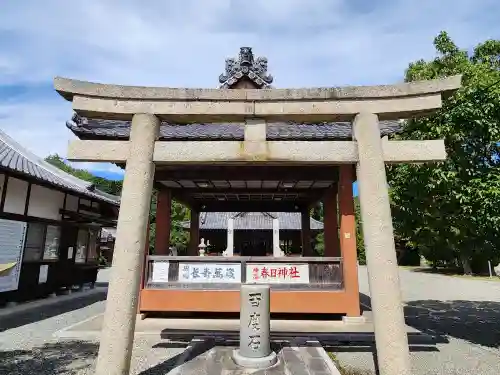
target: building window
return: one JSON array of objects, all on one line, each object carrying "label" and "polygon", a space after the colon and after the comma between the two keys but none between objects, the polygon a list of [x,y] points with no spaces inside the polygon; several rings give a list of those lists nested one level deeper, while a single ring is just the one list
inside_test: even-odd
[{"label": "building window", "polygon": [[46,225],[39,223],[32,223],[28,223],[25,245],[24,256],[23,261],[37,261],[41,260],[44,246],[45,233]]},{"label": "building window", "polygon": [[46,229],[45,242],[44,252],[43,256],[43,260],[57,260],[59,256],[59,249],[61,229],[59,226],[48,225]]},{"label": "building window", "polygon": [[32,222],[28,223],[25,246],[23,261],[28,262],[47,260],[57,260],[59,257],[59,249],[61,229],[59,226],[49,225],[42,223]]},{"label": "building window", "polygon": [[85,263],[87,259],[87,254],[89,237],[89,233],[87,229],[79,229],[78,233],[76,249],[75,263]]},{"label": "building window", "polygon": [[99,230],[94,229],[90,229],[89,232],[89,236],[88,253],[87,262],[95,262],[98,260],[97,247],[99,239]]}]

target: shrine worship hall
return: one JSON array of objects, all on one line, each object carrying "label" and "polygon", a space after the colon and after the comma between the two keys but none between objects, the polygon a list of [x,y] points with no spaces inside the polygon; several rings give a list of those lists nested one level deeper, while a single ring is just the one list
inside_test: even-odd
[{"label": "shrine worship hall", "polygon": [[[145,265],[141,285],[139,312],[238,312],[240,283],[271,283],[271,313],[344,314],[351,316],[360,316],[358,287],[354,208],[352,190],[352,185],[356,178],[354,164],[334,165],[327,162],[317,165],[295,165],[291,162],[237,164],[229,162],[219,163],[207,159],[183,164],[155,163],[154,183],[157,190],[156,231],[154,255],[145,254]],[[280,245],[280,224],[278,219],[273,220],[272,228],[273,234],[272,253],[258,254],[257,244],[244,249],[234,249],[233,219],[228,219],[226,249],[220,256],[200,256],[200,212],[289,212],[300,216],[300,235],[294,242],[302,256],[286,256]],[[218,147],[210,141],[244,141],[246,131],[260,131],[258,123],[253,130],[245,130],[245,123],[195,123],[177,124],[164,121],[160,126],[159,141],[201,141],[200,145],[216,155]],[[227,59],[225,72],[218,78],[222,89],[269,89],[274,77],[267,73],[267,58],[254,58],[251,48],[242,47],[237,58]],[[319,141],[350,140],[352,131],[350,122],[322,122],[315,124],[288,122],[269,122],[263,138],[276,141]],[[125,140],[130,136],[130,121],[89,119],[76,116],[67,125],[81,140]],[[170,214],[172,198],[182,203],[191,209],[190,238],[187,254],[183,256],[171,256],[169,243],[171,226]],[[318,256],[312,246],[312,239],[310,209],[321,200],[324,206],[324,256]],[[386,136],[400,129],[397,121],[381,122],[381,136]],[[255,231],[247,232],[249,237],[255,236]],[[314,154],[314,144],[308,152]]]},{"label": "shrine worship hall", "polygon": [[[155,175],[158,197],[156,224],[155,255],[147,256],[140,297],[140,312],[240,312],[239,288],[242,283],[271,283],[271,312],[276,313],[324,313],[360,316],[355,235],[355,224],[352,188],[355,175],[353,166],[305,166],[301,167],[279,166],[226,166],[199,165],[195,166],[158,166]],[[300,218],[301,229],[297,245],[302,254],[286,254],[280,245],[280,218],[268,218],[272,223],[272,254],[261,250],[258,242],[252,242],[240,249],[234,247],[235,232],[246,232],[247,238],[257,231],[235,231],[234,224],[239,217],[227,217],[225,249],[222,253],[206,244],[207,239],[200,238],[200,212],[289,212]],[[186,256],[172,256],[169,252],[171,198],[186,204],[191,210],[190,241]],[[324,204],[325,216],[324,224],[325,248],[324,256],[318,256],[312,246],[310,209],[321,200]],[[344,236],[339,239],[339,227]]]}]

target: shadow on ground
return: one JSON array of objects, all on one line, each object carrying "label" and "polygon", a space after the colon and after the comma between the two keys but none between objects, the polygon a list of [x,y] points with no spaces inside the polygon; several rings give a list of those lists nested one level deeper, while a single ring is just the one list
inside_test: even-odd
[{"label": "shadow on ground", "polygon": [[[404,309],[405,313],[406,324],[430,335],[442,335],[462,339],[475,344],[493,348],[500,348],[500,303],[491,301],[477,301],[455,300],[450,301],[428,300],[418,300],[407,303]],[[365,306],[370,307],[370,298],[362,293],[361,300]]]},{"label": "shadow on ground", "polygon": [[405,315],[407,324],[424,332],[435,332],[468,341],[472,343],[493,348],[500,348],[500,303],[488,301],[464,301],[458,300],[450,301],[423,300],[419,301],[412,301],[405,306]]},{"label": "shadow on ground", "polygon": [[[195,345],[191,350],[187,350],[181,353],[170,358],[169,359],[139,373],[139,375],[163,375],[168,373],[175,368],[180,366],[185,363],[190,361],[201,355],[211,349],[216,345],[215,341],[208,340],[200,345]],[[166,342],[162,342],[152,347],[155,348],[170,348],[173,343]],[[183,346],[187,346],[187,342],[186,344]]]},{"label": "shadow on ground", "polygon": [[[62,375],[91,374],[95,365],[99,347],[97,343],[82,341],[62,341],[64,342],[53,343],[27,350],[0,351],[0,375]],[[183,352],[171,358],[166,361],[141,372],[140,375],[162,375],[166,374],[184,361],[188,361],[208,349],[203,347],[190,353]],[[161,343],[161,348],[183,348],[187,346],[187,343]]]},{"label": "shadow on ground", "polygon": [[31,309],[27,311],[17,313],[2,317],[0,317],[0,332],[43,320],[88,306],[97,302],[103,301],[106,299],[107,291],[103,290],[89,295],[82,295],[81,297],[74,299],[58,301],[51,305],[47,306],[42,306]]},{"label": "shadow on ground", "polygon": [[16,375],[39,374],[37,375],[48,374],[54,375],[61,374],[76,374],[83,370],[92,366],[98,350],[98,345],[94,343],[83,342],[79,341],[70,341],[66,342],[49,344],[29,350],[0,351],[0,374]]}]

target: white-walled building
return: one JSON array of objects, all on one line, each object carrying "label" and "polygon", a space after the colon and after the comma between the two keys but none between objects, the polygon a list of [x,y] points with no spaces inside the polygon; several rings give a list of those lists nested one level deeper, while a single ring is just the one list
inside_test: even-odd
[{"label": "white-walled building", "polygon": [[30,152],[0,130],[0,302],[27,299],[70,289],[72,286],[95,282],[98,268],[98,247],[101,228],[114,226],[119,207],[119,198],[97,190],[91,183],[77,178],[62,171]]}]

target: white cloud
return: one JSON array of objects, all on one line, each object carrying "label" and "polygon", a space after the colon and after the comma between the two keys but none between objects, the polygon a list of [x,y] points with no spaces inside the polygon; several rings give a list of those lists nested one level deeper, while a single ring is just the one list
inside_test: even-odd
[{"label": "white cloud", "polygon": [[39,155],[55,152],[65,155],[67,140],[73,137],[63,124],[71,115],[70,104],[52,94],[52,78],[57,75],[86,80],[126,84],[201,87],[216,87],[218,75],[222,73],[225,58],[236,55],[240,46],[253,46],[255,54],[268,56],[270,73],[275,76],[275,85],[279,87],[390,83],[400,80],[409,62],[421,58],[430,58],[433,54],[432,38],[444,28],[461,47],[469,48],[479,41],[499,35],[500,27],[494,16],[500,14],[500,3],[496,0],[395,0],[391,1],[341,0],[168,0],[150,0],[143,2],[128,0],[104,0],[100,1],[76,0],[28,0],[20,2],[3,2],[0,14],[0,81],[5,85],[46,87],[47,95],[39,91],[11,98],[0,90],[0,126],[12,136]]},{"label": "white cloud", "polygon": [[64,124],[71,112],[71,108],[70,104],[63,101],[48,100],[44,98],[22,101],[0,101],[0,126],[8,135],[39,156],[42,157],[55,153],[65,155],[69,139],[75,139],[67,129]]},{"label": "white cloud", "polygon": [[100,163],[78,162],[69,162],[68,164],[76,168],[80,169],[91,170],[95,172],[100,172],[109,173],[115,175],[124,175],[124,170],[114,164],[108,163]]}]

